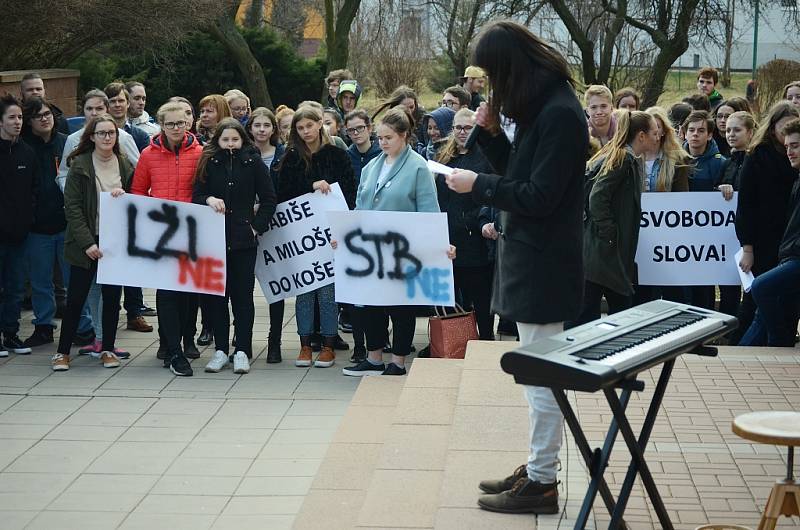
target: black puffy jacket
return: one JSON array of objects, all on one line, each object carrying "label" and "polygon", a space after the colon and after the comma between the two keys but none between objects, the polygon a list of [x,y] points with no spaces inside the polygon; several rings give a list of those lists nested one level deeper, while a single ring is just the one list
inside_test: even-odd
[{"label": "black puffy jacket", "polygon": [[[195,180],[192,199],[194,203],[206,205],[208,198],[212,196],[224,200],[226,207],[225,217],[226,235],[226,246],[229,251],[233,250],[257,247],[258,243],[254,235],[253,230],[260,234],[266,231],[276,206],[276,196],[269,170],[263,163],[258,149],[251,147],[240,150],[223,150],[214,155],[207,163],[204,176]],[[259,203],[258,212],[253,212],[257,195]]]},{"label": "black puffy jacket", "polygon": [[56,181],[59,166],[67,136],[56,131],[47,142],[34,134],[26,135],[23,140],[35,151],[38,164],[38,177],[37,181],[38,193],[31,232],[50,235],[56,234],[65,230],[66,222],[63,193]]},{"label": "black puffy jacket", "polygon": [[294,148],[287,149],[278,168],[278,202],[284,202],[313,191],[313,183],[320,180],[325,180],[330,184],[339,183],[343,194],[350,210],[355,207],[356,183],[350,158],[346,151],[331,144],[324,144],[317,152],[312,155],[311,163],[308,169],[299,152]]}]

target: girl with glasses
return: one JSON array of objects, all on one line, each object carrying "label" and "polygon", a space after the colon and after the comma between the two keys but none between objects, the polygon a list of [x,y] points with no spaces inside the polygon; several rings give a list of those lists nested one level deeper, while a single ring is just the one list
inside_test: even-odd
[{"label": "girl with glasses", "polygon": [[[64,247],[65,260],[71,265],[67,294],[67,310],[63,321],[57,352],[52,359],[52,370],[65,371],[69,369],[71,346],[78,328],[81,313],[97,270],[97,261],[103,257],[99,247],[99,192],[110,192],[113,198],[124,194],[129,188],[133,171],[133,167],[119,148],[118,131],[114,118],[107,114],[103,114],[89,121],[85,128],[77,148],[68,155],[67,162],[69,169],[64,192],[64,210],[67,223]],[[103,338],[100,359],[105,368],[117,368],[121,361],[114,351],[122,287],[114,285],[101,285],[102,299]]]},{"label": "girl with glasses", "polygon": [[[436,175],[436,183],[439,206],[443,212],[447,212],[450,242],[459,250],[453,264],[456,298],[461,300],[461,306],[474,309],[481,340],[494,340],[493,322],[490,312],[491,286],[493,277],[493,270],[489,261],[488,248],[482,235],[479,219],[481,205],[473,201],[470,193],[458,193],[448,188],[444,175]],[[479,173],[488,173],[492,171],[491,166],[477,146],[467,149],[466,142],[474,126],[474,112],[465,107],[456,113],[453,120],[453,130],[437,153],[435,160],[450,167],[466,169]]]}]

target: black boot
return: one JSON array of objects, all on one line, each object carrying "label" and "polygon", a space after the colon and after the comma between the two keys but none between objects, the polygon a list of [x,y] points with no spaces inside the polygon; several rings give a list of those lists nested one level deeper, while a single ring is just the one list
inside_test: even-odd
[{"label": "black boot", "polygon": [[268,346],[266,362],[269,364],[281,363],[282,359],[281,344],[280,335],[269,334],[268,339]]},{"label": "black boot", "polygon": [[479,498],[478,505],[485,510],[504,513],[521,513],[554,514],[559,512],[557,482],[546,484],[535,482],[525,476],[517,481],[510,490],[495,494],[484,495]]},{"label": "black boot", "polygon": [[210,345],[213,339],[213,331],[207,328],[202,328],[200,335],[197,340],[197,344],[202,346],[206,346]]},{"label": "black boot", "polygon": [[34,331],[31,336],[24,341],[24,346],[31,348],[40,346],[54,342],[53,333],[53,326],[49,325],[36,325]]}]

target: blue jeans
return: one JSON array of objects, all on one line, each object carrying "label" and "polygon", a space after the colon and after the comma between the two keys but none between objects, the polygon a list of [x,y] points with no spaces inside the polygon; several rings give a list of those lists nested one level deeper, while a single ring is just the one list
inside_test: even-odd
[{"label": "blue jeans", "polygon": [[[65,286],[69,285],[70,265],[65,262],[64,255],[64,231],[53,235],[33,233],[29,234],[25,243],[25,257],[27,272],[29,276],[31,285],[31,298],[34,314],[33,325],[38,326],[52,326],[56,310],[56,302],[54,294],[53,271],[56,259],[61,270]],[[89,315],[88,307],[84,305],[80,317],[78,329],[80,333],[88,332],[92,326],[92,321]]]},{"label": "blue jeans", "polygon": [[338,307],[335,301],[335,292],[334,283],[309,292],[296,296],[296,315],[298,335],[302,337],[311,335],[314,331],[314,310],[315,300],[318,300],[320,311],[320,334],[324,337],[333,337],[337,335],[338,317]]},{"label": "blue jeans", "polygon": [[0,243],[0,331],[7,336],[12,336],[17,334],[19,330],[20,306],[23,295],[25,275],[24,244],[14,245]]},{"label": "blue jeans", "polygon": [[794,345],[797,303],[800,296],[800,258],[784,261],[769,271],[758,276],[752,284],[751,293],[757,307],[755,318],[740,342],[741,346],[767,346],[790,347]]}]

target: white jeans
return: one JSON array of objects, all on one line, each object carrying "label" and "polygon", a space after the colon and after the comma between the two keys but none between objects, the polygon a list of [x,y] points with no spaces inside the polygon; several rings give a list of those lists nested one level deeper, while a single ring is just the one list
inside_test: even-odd
[{"label": "white jeans", "polygon": [[[550,388],[533,386],[525,386],[524,390],[526,398],[529,404],[530,422],[530,450],[527,468],[527,472],[530,479],[542,483],[552,483],[556,481],[556,476],[559,465],[559,452],[562,444],[563,416]],[[537,340],[563,332],[563,322],[557,323],[539,324],[517,323],[521,344],[525,346]]]}]

